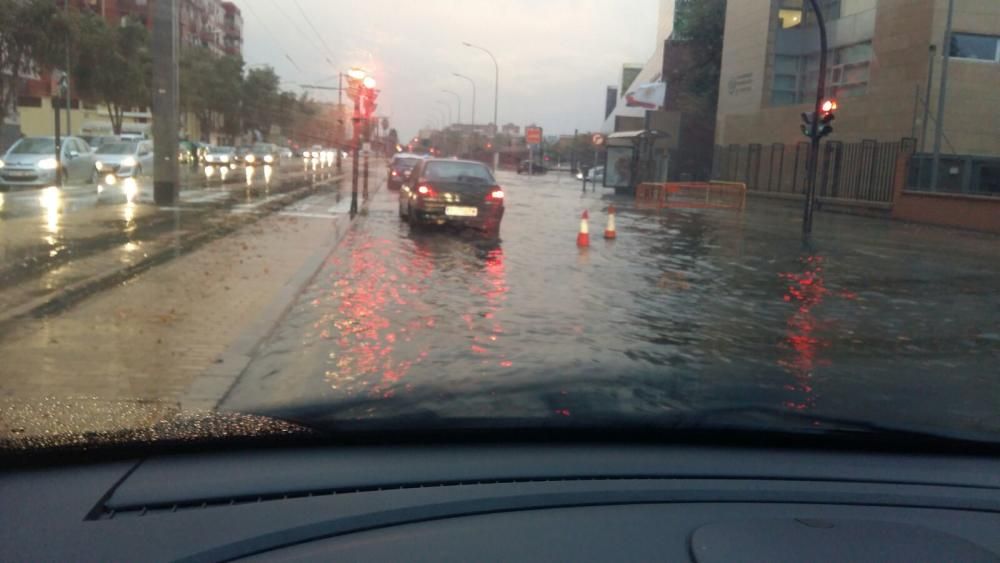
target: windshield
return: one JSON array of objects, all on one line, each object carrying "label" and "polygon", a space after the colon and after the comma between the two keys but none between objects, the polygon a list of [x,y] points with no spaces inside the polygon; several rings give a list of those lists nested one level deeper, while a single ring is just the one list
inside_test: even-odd
[{"label": "windshield", "polygon": [[[45,448],[59,441],[164,444],[162,427],[187,416],[250,415],[348,435],[359,430],[428,430],[445,439],[469,428],[504,429],[527,439],[555,429],[645,429],[666,442],[687,428],[815,435],[840,427],[889,443],[896,430],[1000,443],[1000,103],[1000,1],[592,0],[585,2],[340,0],[183,0],[176,14],[154,2],[21,1],[0,3],[0,150],[14,149],[0,162],[0,447]],[[69,115],[57,77],[68,71]],[[78,138],[95,134],[96,156]],[[56,161],[55,135],[65,147]]]},{"label": "windshield", "polygon": [[132,154],[136,152],[138,147],[138,143],[126,142],[121,142],[117,143],[107,143],[102,145],[97,149],[96,154],[121,155],[128,154]]},{"label": "windshield", "polygon": [[53,139],[37,138],[31,138],[27,139],[23,139],[16,143],[10,150],[10,154],[14,155],[19,154],[49,154],[55,152],[55,143]]}]

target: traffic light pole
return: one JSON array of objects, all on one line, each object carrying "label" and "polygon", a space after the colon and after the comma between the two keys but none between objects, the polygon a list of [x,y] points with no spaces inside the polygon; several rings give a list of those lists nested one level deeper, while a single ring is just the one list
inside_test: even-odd
[{"label": "traffic light pole", "polygon": [[820,35],[819,74],[817,86],[815,105],[810,134],[810,150],[807,162],[807,177],[803,219],[803,236],[811,236],[816,196],[816,179],[821,136],[819,131],[821,110],[824,101],[826,86],[827,58],[828,40],[825,22],[817,0],[809,0],[815,14]]},{"label": "traffic light pole", "polygon": [[359,129],[361,121],[360,114],[360,92],[354,98],[354,111],[352,120],[353,124],[352,136],[353,142],[352,190],[350,212],[352,216],[358,214],[358,194],[359,172],[359,145],[360,133]]}]

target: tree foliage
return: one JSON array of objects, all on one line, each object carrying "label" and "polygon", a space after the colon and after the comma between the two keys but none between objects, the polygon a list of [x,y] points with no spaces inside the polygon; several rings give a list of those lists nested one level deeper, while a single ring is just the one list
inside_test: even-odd
[{"label": "tree foliage", "polygon": [[53,0],[0,0],[0,69],[4,69],[0,76],[0,124],[15,108],[25,76],[41,73],[54,67],[70,36],[69,24],[65,15],[57,9]]},{"label": "tree foliage", "polygon": [[681,76],[680,83],[672,86],[703,101],[714,114],[718,97],[725,23],[726,0],[678,0],[676,4],[673,38],[693,43],[691,65]]},{"label": "tree foliage", "polygon": [[76,67],[73,71],[76,92],[81,98],[99,101],[105,105],[114,134],[121,134],[125,111],[150,107],[152,71],[148,32],[140,22],[128,19],[120,26],[110,26],[99,16],[86,12],[78,18],[78,40],[75,51],[77,55]]}]

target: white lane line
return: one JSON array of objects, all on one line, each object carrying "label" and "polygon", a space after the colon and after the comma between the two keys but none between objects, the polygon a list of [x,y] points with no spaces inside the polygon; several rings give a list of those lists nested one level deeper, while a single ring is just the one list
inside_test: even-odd
[{"label": "white lane line", "polygon": [[339,217],[342,215],[338,214],[312,213],[288,211],[278,212],[279,215],[284,216],[302,218],[325,219],[334,219]]}]

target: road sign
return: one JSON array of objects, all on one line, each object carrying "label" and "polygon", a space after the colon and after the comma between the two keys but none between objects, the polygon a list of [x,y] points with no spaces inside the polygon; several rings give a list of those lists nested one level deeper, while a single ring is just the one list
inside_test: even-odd
[{"label": "road sign", "polygon": [[529,127],[525,129],[525,137],[527,145],[540,145],[542,142],[542,129],[537,127]]},{"label": "road sign", "polygon": [[604,140],[605,140],[603,135],[598,133],[599,134],[594,134],[592,137],[592,143],[596,146],[600,146],[604,144]]}]

